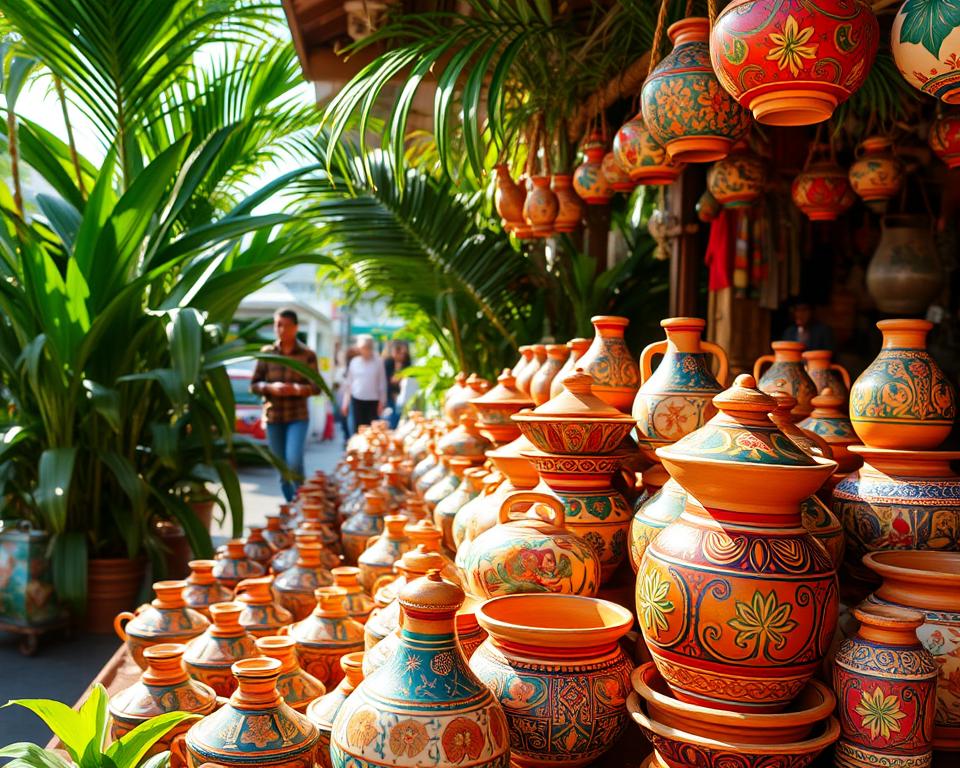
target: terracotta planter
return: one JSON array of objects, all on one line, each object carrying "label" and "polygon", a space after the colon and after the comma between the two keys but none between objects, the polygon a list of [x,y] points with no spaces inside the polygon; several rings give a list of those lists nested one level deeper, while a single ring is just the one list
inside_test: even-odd
[{"label": "terracotta planter", "polygon": [[254,578],[264,575],[266,567],[259,563],[250,559],[245,552],[245,542],[241,539],[234,539],[227,542],[225,553],[217,557],[213,570],[213,574],[220,584],[230,590],[234,590],[241,581],[248,578]]},{"label": "terracotta planter", "polygon": [[551,188],[555,195],[558,205],[558,210],[553,225],[553,231],[560,233],[573,233],[580,227],[584,211],[582,202],[573,188],[572,174],[555,174],[552,179]]},{"label": "terracotta planter", "polygon": [[276,575],[273,579],[272,590],[280,606],[290,614],[290,621],[298,621],[307,617],[315,606],[315,590],[320,587],[330,586],[334,584],[334,577],[331,571],[322,566],[320,554],[323,546],[318,543],[301,542],[298,546],[299,557],[296,565]]},{"label": "terracotta planter", "polygon": [[84,628],[88,631],[100,634],[108,634],[114,631],[114,620],[117,614],[133,608],[143,582],[146,569],[145,561],[122,558],[92,558],[88,561],[87,572],[87,604],[83,622]]},{"label": "terracotta planter", "polygon": [[838,650],[833,670],[833,685],[839,700],[838,712],[842,734],[837,746],[835,765],[839,768],[858,768],[864,765],[883,765],[892,768],[908,768],[931,763],[937,681],[937,668],[934,658],[919,642],[915,631],[924,624],[924,615],[917,611],[881,605],[866,605],[854,609],[854,615],[861,624],[856,636],[845,641]]},{"label": "terracotta planter", "polygon": [[735,142],[744,136],[750,125],[750,115],[724,92],[711,64],[708,42],[709,23],[707,18],[686,18],[672,24],[666,31],[674,47],[659,63],[645,81],[641,93],[641,101],[644,120],[654,139],[663,147],[674,162],[681,163],[716,161],[726,156]]},{"label": "terracotta planter", "polygon": [[234,662],[259,655],[254,636],[248,633],[238,620],[244,607],[241,603],[229,602],[210,605],[212,623],[203,634],[191,641],[187,646],[183,656],[183,664],[190,676],[212,688],[218,696],[227,697],[236,689],[236,680],[231,672],[231,667]]},{"label": "terracotta planter", "polygon": [[614,192],[602,170],[602,160],[605,154],[605,148],[603,140],[595,135],[591,135],[583,146],[584,161],[575,169],[573,177],[573,187],[580,198],[588,205],[604,205],[608,204]]},{"label": "terracotta planter", "polygon": [[663,147],[657,143],[646,126],[641,112],[625,123],[618,131],[613,142],[613,151],[619,163],[635,185],[650,185],[657,186],[673,184],[686,166],[674,162]]},{"label": "terracotta planter", "polygon": [[591,345],[578,362],[578,367],[593,378],[593,393],[609,404],[624,413],[629,413],[639,384],[639,369],[624,340],[624,333],[629,320],[623,317],[598,315],[590,318],[596,332]]},{"label": "terracotta planter", "polygon": [[851,383],[849,374],[843,366],[832,361],[832,350],[808,350],[801,353],[808,374],[815,385],[816,392],[820,393],[826,388],[830,388],[833,394],[838,395],[845,401],[848,396]]},{"label": "terracotta planter", "polygon": [[277,691],[286,704],[298,712],[304,713],[310,703],[325,694],[325,688],[319,680],[300,668],[295,651],[295,643],[290,637],[275,635],[258,638],[256,642],[257,648],[261,655],[276,659],[281,662],[280,673],[277,682]]},{"label": "terracotta planter", "polygon": [[566,362],[569,352],[565,344],[547,344],[546,349],[546,361],[540,367],[531,382],[530,391],[534,404],[538,406],[548,401],[551,397],[551,388],[553,380]]},{"label": "terracotta planter", "polygon": [[905,80],[915,88],[948,104],[960,103],[960,63],[956,54],[960,49],[960,30],[954,17],[943,12],[939,6],[927,5],[904,2],[893,22],[891,38],[891,50],[896,64]]},{"label": "terracotta planter", "polygon": [[907,315],[924,313],[929,305],[939,296],[943,286],[943,275],[932,231],[924,218],[912,216],[886,216],[883,221],[881,240],[868,266],[866,278],[868,291],[881,311],[892,314]]},{"label": "terracotta planter", "polygon": [[851,206],[854,200],[848,177],[848,173],[833,161],[823,160],[811,164],[794,179],[791,189],[792,200],[811,221],[834,221]]},{"label": "terracotta planter", "polygon": [[340,661],[344,674],[343,679],[333,690],[311,703],[307,708],[306,715],[317,728],[319,732],[317,756],[318,764],[324,768],[331,768],[330,759],[330,735],[335,718],[346,699],[363,679],[362,662],[364,655],[361,651],[343,655]]},{"label": "terracotta planter", "polygon": [[873,136],[863,141],[857,150],[858,158],[852,165],[849,172],[849,179],[852,189],[871,209],[881,213],[885,210],[887,202],[899,194],[904,182],[905,172],[903,164],[894,153],[892,140],[882,136]]},{"label": "terracotta planter", "polygon": [[956,393],[951,382],[926,349],[926,335],[933,325],[925,320],[884,320],[876,324],[883,334],[883,344],[879,354],[853,384],[850,397],[850,417],[854,428],[864,444],[873,447],[900,450],[931,450],[940,445],[950,433],[956,414]]},{"label": "terracotta planter", "polygon": [[305,619],[290,625],[286,633],[296,641],[298,658],[302,667],[319,680],[329,689],[339,682],[343,673],[338,661],[344,654],[364,650],[364,626],[350,617],[344,605],[346,593],[338,587],[326,587],[316,589],[317,604],[312,614]]},{"label": "terracotta planter", "polygon": [[[617,642],[633,625],[633,616],[628,610],[607,601],[568,595],[515,595],[487,600],[477,611],[478,620],[489,636],[470,660],[470,669],[490,688],[505,710],[511,735],[511,763],[522,768],[551,765],[575,768],[593,763],[613,747],[629,722],[623,705],[629,689],[630,661]],[[547,731],[539,725],[546,722],[553,724]]]},{"label": "terracotta planter", "polygon": [[923,646],[934,656],[938,668],[937,693],[933,739],[934,750],[960,751],[960,695],[954,682],[960,677],[960,553],[903,551],[899,552],[876,552],[864,556],[864,564],[882,579],[884,583],[867,599],[866,604],[886,604],[915,609],[924,614],[925,622],[916,632]]},{"label": "terracotta planter", "polygon": [[274,576],[266,576],[242,581],[235,590],[235,600],[244,606],[239,622],[254,638],[277,634],[279,630],[294,621],[293,614],[276,601],[272,587]]},{"label": "terracotta planter", "polygon": [[232,597],[232,591],[220,584],[213,576],[214,560],[194,560],[189,563],[191,571],[186,581],[186,585],[182,592],[183,600],[188,607],[200,613],[209,620],[210,616],[209,608],[213,603],[229,601]]},{"label": "terracotta planter", "polygon": [[550,176],[532,176],[529,181],[527,187],[527,192],[523,207],[524,220],[531,229],[535,237],[547,237],[553,233],[554,222],[559,211],[559,203],[556,194],[550,189]]},{"label": "terracotta planter", "polygon": [[608,151],[604,156],[601,162],[601,171],[605,176],[613,191],[625,194],[629,194],[638,185],[631,178],[627,171],[620,165],[613,151]]},{"label": "terracotta planter", "polygon": [[405,516],[391,515],[384,518],[385,528],[384,532],[370,542],[368,546],[358,559],[359,580],[362,587],[371,593],[378,578],[393,573],[394,563],[407,551],[412,547],[412,543],[403,530],[407,523]]},{"label": "terracotta planter", "polygon": [[801,6],[781,3],[776,0],[733,0],[718,14],[711,31],[710,50],[713,66],[724,89],[752,112],[758,122],[770,125],[794,126],[816,124],[828,119],[837,107],[861,87],[873,65],[879,41],[879,24],[867,4],[845,0],[821,0]]},{"label": "terracotta planter", "polygon": [[943,114],[935,119],[930,128],[928,136],[928,144],[935,154],[952,170],[960,167],[960,114]]},{"label": "terracotta planter", "polygon": [[718,203],[727,208],[745,208],[751,206],[762,195],[766,182],[766,166],[763,160],[742,144],[725,157],[712,164],[707,174],[707,189]]},{"label": "terracotta planter", "polygon": [[185,643],[201,634],[209,626],[209,622],[203,615],[187,606],[183,597],[183,591],[186,586],[186,581],[160,581],[152,585],[157,597],[148,605],[139,610],[136,614],[127,611],[117,614],[114,620],[114,629],[120,640],[126,644],[130,656],[141,669],[146,669],[147,665],[144,655],[145,648],[162,643]]},{"label": "terracotta planter", "polygon": [[[812,411],[812,399],[817,393],[816,386],[803,365],[802,354],[804,347],[803,343],[790,341],[776,341],[771,344],[774,354],[759,356],[754,365],[753,376],[758,382],[759,389],[769,394],[778,391],[785,391],[797,400],[792,413],[795,422],[807,417]],[[765,363],[771,363],[770,367],[764,371]],[[785,385],[777,383],[781,380],[785,381]]]},{"label": "terracotta planter", "polygon": [[155,531],[164,550],[165,577],[169,579],[184,579],[189,571],[189,562],[192,556],[192,551],[183,528],[178,524],[168,521],[156,521],[155,526]]},{"label": "terracotta planter", "polygon": [[515,231],[516,227],[523,224],[523,207],[526,194],[526,190],[517,185],[510,176],[509,168],[505,163],[495,166],[497,184],[495,196],[495,207],[501,218],[501,223],[505,231],[510,232]]}]

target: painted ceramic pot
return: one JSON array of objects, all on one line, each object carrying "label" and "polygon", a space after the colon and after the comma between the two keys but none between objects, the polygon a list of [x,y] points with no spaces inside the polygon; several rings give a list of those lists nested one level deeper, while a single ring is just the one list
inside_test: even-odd
[{"label": "painted ceramic pot", "polygon": [[[563,503],[554,496],[530,491],[517,491],[506,497],[500,507],[498,524],[472,540],[464,568],[467,589],[470,594],[487,598],[527,592],[551,592],[596,596],[600,581],[600,570],[597,554],[588,542],[565,527]],[[511,518],[511,511],[517,502],[531,503],[529,517]]]},{"label": "painted ceramic pot", "polygon": [[629,719],[624,707],[632,664],[617,642],[634,624],[631,611],[608,601],[569,595],[513,595],[491,599],[478,609],[478,620],[489,636],[470,660],[470,668],[492,691],[504,709],[511,736],[511,763],[524,768],[547,764],[575,768],[592,763],[609,750],[625,730]]},{"label": "painted ceramic pot", "polygon": [[835,471],[836,462],[812,458],[775,427],[767,415],[775,406],[774,399],[758,390],[752,375],[742,375],[712,402],[721,411],[703,427],[657,452],[666,470],[689,494],[685,511],[647,546],[637,575],[636,602],[641,629],[654,662],[676,697],[687,702],[745,712],[777,712],[786,707],[812,678],[828,649],[837,621],[838,587],[835,569],[825,549],[803,528],[799,505]]},{"label": "painted ceramic pot", "polygon": [[474,676],[456,645],[454,616],[465,596],[460,588],[443,580],[436,571],[407,585],[399,596],[404,613],[401,643],[392,660],[357,685],[336,716],[331,736],[331,762],[334,768],[353,766],[381,766],[385,768],[430,764],[508,767],[510,754],[509,737],[504,711],[488,689]]},{"label": "painted ceramic pot", "polygon": [[[458,426],[453,429],[438,441],[438,449],[441,455],[483,459],[486,451],[493,447],[489,440],[480,431],[477,426],[477,418],[470,412],[461,416]],[[536,359],[540,363],[541,351],[536,348],[544,345],[535,345]],[[545,350],[541,355],[545,360]],[[471,401],[477,397],[476,391]],[[535,371],[531,369],[531,376]]]},{"label": "painted ceramic pot", "polygon": [[601,169],[607,180],[614,192],[629,194],[638,185],[631,178],[626,170],[620,165],[614,152],[609,150],[604,156],[601,162]]},{"label": "painted ceramic pot", "polygon": [[[674,442],[694,430],[699,428],[716,413],[711,399],[724,388],[720,382],[726,380],[728,366],[726,354],[718,345],[700,340],[706,322],[698,318],[667,318],[660,323],[666,333],[666,339],[647,346],[640,355],[640,386],[633,404],[632,414],[637,423],[636,432],[638,446],[645,457],[656,462],[655,448]],[[711,356],[716,358],[719,366],[717,378],[711,371]],[[655,355],[663,355],[662,360],[654,371],[652,363]]]},{"label": "painted ceramic pot", "polygon": [[563,381],[567,376],[575,371],[579,359],[591,344],[591,339],[575,338],[566,343],[568,354],[563,365],[554,377],[551,383],[550,392],[550,398],[557,397],[563,390]]},{"label": "painted ceramic pot", "polygon": [[250,527],[248,535],[244,541],[244,552],[248,558],[263,565],[265,569],[269,567],[270,562],[275,552],[263,536],[263,529],[260,527]]},{"label": "painted ceramic pot", "polygon": [[276,634],[280,628],[290,624],[294,619],[293,614],[277,602],[273,590],[273,576],[265,576],[253,579],[247,579],[239,583],[235,592],[235,601],[241,603],[244,607],[240,617],[240,623],[251,634],[256,637]]},{"label": "painted ceramic pot", "polygon": [[672,184],[681,174],[685,166],[673,161],[662,146],[658,144],[646,126],[641,112],[629,120],[618,130],[613,142],[613,151],[619,163],[635,185],[648,185],[659,186]]},{"label": "painted ceramic pot", "polygon": [[546,237],[553,233],[553,226],[559,210],[559,203],[556,194],[550,189],[550,176],[534,176],[529,179],[523,209],[524,220],[532,229],[535,237]]},{"label": "painted ceramic pot", "polygon": [[605,148],[603,140],[598,135],[591,135],[583,146],[584,161],[575,169],[573,177],[573,187],[580,198],[588,205],[603,205],[608,204],[614,193],[602,169],[602,160],[605,154]]},{"label": "painted ceramic pot", "polygon": [[850,395],[850,419],[857,434],[864,444],[872,447],[902,450],[933,450],[950,434],[956,414],[956,393],[949,379],[926,349],[926,337],[933,324],[923,320],[884,320],[876,323],[883,335],[882,347],[879,354],[853,384]]},{"label": "painted ceramic pot", "polygon": [[260,656],[253,636],[238,622],[244,605],[234,602],[211,604],[212,624],[204,633],[189,643],[183,655],[183,664],[190,676],[212,688],[218,696],[228,697],[236,688],[236,680],[231,672],[231,665],[238,660]]},{"label": "painted ceramic pot", "polygon": [[365,509],[346,520],[341,527],[341,539],[343,547],[345,563],[352,565],[357,563],[357,559],[365,549],[370,538],[379,535],[384,529],[385,500],[380,494],[366,493],[365,497],[366,505]]},{"label": "painted ceramic pot", "polygon": [[940,295],[943,285],[943,274],[933,233],[929,220],[922,216],[893,215],[884,217],[880,242],[868,266],[866,277],[867,289],[879,309],[883,312],[895,315],[924,314],[931,303]]},{"label": "painted ceramic pot", "polygon": [[766,166],[763,160],[743,145],[733,150],[730,154],[712,164],[707,174],[707,188],[717,202],[727,208],[743,208],[751,206],[761,195],[766,183]]},{"label": "painted ceramic pot", "polygon": [[367,548],[358,559],[360,585],[370,594],[378,578],[392,573],[394,564],[407,551],[412,547],[412,543],[403,530],[408,522],[404,516],[391,515],[384,518],[385,526],[384,532],[370,542]]},{"label": "painted ceramic pot", "polygon": [[436,548],[452,552],[456,551],[456,545],[453,534],[453,527],[459,511],[479,494],[482,486],[482,478],[486,473],[481,467],[471,467],[469,462],[459,469],[461,482],[455,490],[438,503],[434,510],[433,515],[434,526],[441,535],[441,545]]},{"label": "painted ceramic pot", "polygon": [[325,587],[316,589],[317,605],[310,616],[289,626],[287,633],[296,643],[297,656],[303,669],[322,682],[328,690],[339,682],[343,673],[338,661],[344,654],[364,650],[364,626],[350,617],[344,605],[346,593],[338,587]]},{"label": "painted ceramic pot", "polygon": [[938,116],[931,125],[928,135],[928,144],[933,151],[951,170],[960,167],[960,114],[952,113]]},{"label": "painted ceramic pot", "polygon": [[505,164],[499,164],[495,166],[496,178],[495,207],[501,218],[501,223],[505,231],[512,232],[520,225],[524,224],[523,213],[524,201],[526,197],[526,190],[517,185],[510,176],[509,167]]},{"label": "painted ceramic pot", "polygon": [[[759,390],[768,393],[783,391],[794,397],[797,401],[792,412],[795,421],[799,421],[807,417],[812,411],[812,398],[817,394],[817,390],[803,363],[802,354],[804,346],[801,342],[785,341],[776,341],[771,344],[773,355],[761,355],[754,364],[753,376],[758,382]],[[765,363],[772,364],[764,371]],[[778,384],[778,380],[783,380],[786,385]]]},{"label": "painted ceramic pot", "polygon": [[298,527],[294,533],[294,545],[277,553],[271,562],[271,571],[275,574],[279,574],[294,566],[300,558],[300,547],[306,544],[320,546],[319,553],[320,563],[322,567],[329,569],[336,567],[341,563],[341,557],[320,541],[322,535],[320,531]]},{"label": "painted ceramic pot", "polygon": [[821,438],[830,446],[832,457],[838,464],[837,475],[845,475],[859,468],[862,464],[862,459],[857,455],[850,452],[850,447],[860,442],[844,409],[844,398],[828,387],[812,399],[813,410],[809,416],[797,424],[800,428]]},{"label": "painted ceramic pot", "polygon": [[291,547],[294,543],[294,535],[293,530],[284,527],[284,520],[281,515],[266,515],[267,524],[261,533],[274,552],[270,554],[272,560],[274,553]]},{"label": "painted ceramic pot", "polygon": [[471,401],[478,414],[477,427],[483,435],[496,445],[507,443],[519,436],[519,428],[511,419],[512,415],[524,408],[530,407],[533,403],[530,397],[521,393],[516,385],[516,378],[508,369],[504,369],[497,380],[497,385],[493,387],[485,394]]},{"label": "painted ceramic pot", "polygon": [[733,0],[718,14],[711,30],[710,51],[713,67],[724,89],[750,111],[758,122],[770,125],[795,126],[819,123],[829,118],[837,107],[861,87],[873,64],[879,42],[879,25],[869,5],[858,0],[818,0],[800,5],[772,0]]},{"label": "painted ceramic pot", "polygon": [[535,490],[551,493],[564,503],[566,528],[587,541],[598,555],[601,569],[601,585],[609,584],[617,569],[627,556],[627,537],[633,512],[625,497],[614,486],[614,477],[620,469],[623,459],[622,455],[592,456],[564,456],[533,451],[523,454],[531,460],[539,473],[541,482]]},{"label": "painted ceramic pot", "polygon": [[835,569],[839,569],[843,562],[845,549],[845,539],[844,528],[840,520],[822,500],[816,495],[811,495],[800,503],[802,524],[807,532],[824,547],[829,555]]},{"label": "painted ceramic pot", "polygon": [[547,360],[538,370],[531,382],[531,396],[535,405],[541,405],[550,399],[552,382],[565,363],[570,351],[565,344],[547,344],[546,348]]},{"label": "painted ceramic pot", "polygon": [[114,629],[121,641],[125,643],[130,656],[141,669],[146,669],[147,664],[143,654],[146,648],[161,643],[185,643],[203,633],[210,623],[204,615],[186,605],[182,592],[187,585],[185,581],[160,581],[152,584],[156,595],[154,600],[135,614],[128,611],[122,612],[116,616],[113,623]]},{"label": "painted ceramic pot", "polygon": [[444,546],[442,534],[433,522],[425,519],[406,527],[405,530],[411,542],[411,549],[416,549],[421,543],[426,551],[439,555],[442,563],[440,567],[443,577],[447,580],[462,586],[462,578],[453,562],[451,551]]},{"label": "painted ceramic pot", "polygon": [[322,547],[319,543],[302,542],[298,546],[299,557],[296,565],[275,576],[272,586],[273,591],[277,597],[277,601],[292,617],[289,621],[299,621],[309,615],[315,605],[315,590],[319,587],[334,585],[334,578],[332,572],[322,566],[320,558]]},{"label": "painted ceramic pot", "polygon": [[668,479],[660,489],[641,504],[631,520],[629,531],[629,557],[632,570],[637,573],[644,553],[649,545],[660,533],[668,525],[679,517],[686,505],[687,493],[672,479]]},{"label": "painted ceramic pot", "polygon": [[578,362],[577,368],[582,370],[593,378],[593,393],[610,405],[625,413],[629,413],[639,384],[639,369],[624,340],[624,332],[630,320],[622,317],[598,315],[590,318],[596,332],[591,345]]},{"label": "painted ceramic pot", "polygon": [[241,539],[234,539],[227,542],[225,553],[217,558],[213,570],[214,577],[225,587],[233,591],[242,579],[258,577],[266,574],[265,566],[247,557],[245,553],[245,542]]},{"label": "painted ceramic pot", "polygon": [[809,164],[794,180],[791,189],[792,200],[803,213],[812,221],[832,221],[848,209],[853,201],[847,172],[834,162],[829,160],[823,160]]},{"label": "painted ceramic pot", "polygon": [[[438,539],[431,542],[427,549],[452,551],[456,552],[466,533],[466,527],[474,505],[484,493],[492,490],[502,479],[499,473],[493,473],[494,482],[487,484],[487,479],[491,474],[486,467],[473,467],[464,472],[464,482],[458,490],[461,495],[455,502],[444,501],[444,505],[451,504],[452,518],[447,514],[440,524],[448,526],[452,546],[447,547],[444,541],[444,533],[435,525],[431,523],[429,530],[418,531],[420,541],[428,543],[424,537],[437,535]],[[411,529],[407,528],[410,536]]]},{"label": "painted ceramic pot", "polygon": [[344,590],[345,595],[344,606],[349,617],[362,624],[366,622],[374,608],[374,602],[359,583],[359,568],[354,566],[341,566],[331,570],[334,580],[334,586]]},{"label": "painted ceramic pot", "polygon": [[839,702],[838,711],[842,733],[836,749],[835,765],[841,768],[858,768],[865,765],[883,765],[892,768],[911,768],[932,764],[932,745],[937,683],[937,668],[934,658],[919,642],[915,631],[924,624],[924,615],[917,611],[890,606],[867,604],[854,609],[854,615],[860,623],[858,634],[840,645],[833,668],[833,686]]},{"label": "painted ceramic pot", "polygon": [[960,693],[955,682],[960,678],[960,552],[927,552],[891,551],[870,553],[864,557],[863,563],[883,580],[881,586],[867,599],[866,604],[894,605],[917,610],[924,614],[925,622],[916,632],[921,643],[934,657],[937,667],[937,701],[934,721],[933,750],[960,751]]},{"label": "painted ceramic pot", "polygon": [[294,640],[287,636],[274,635],[258,638],[256,644],[261,656],[277,659],[281,663],[280,674],[277,680],[277,690],[285,703],[298,712],[304,713],[311,702],[324,695],[326,690],[324,686],[318,679],[301,669],[297,659]]},{"label": "painted ceramic pot", "polygon": [[[131,686],[112,695],[109,702],[110,726],[110,737],[115,742],[145,721],[158,715],[178,711],[206,716],[217,708],[216,693],[209,686],[189,678],[181,665],[185,646],[172,643],[152,646],[144,651],[147,666],[139,680]],[[180,768],[185,764],[185,754],[182,743],[184,735],[192,724],[191,720],[176,726],[154,744],[143,757],[150,757],[166,750],[171,750],[171,765]]]},{"label": "painted ceramic pot", "polygon": [[851,383],[850,375],[843,366],[832,361],[832,350],[808,350],[801,353],[808,374],[813,381],[817,392],[821,392],[826,388],[830,388],[833,393],[840,396],[845,400],[848,396]]},{"label": "painted ceramic pot", "polygon": [[307,717],[312,721],[319,731],[318,752],[318,764],[324,768],[331,768],[330,759],[330,735],[335,718],[346,699],[363,679],[362,662],[365,654],[356,652],[342,656],[340,663],[344,673],[344,677],[333,690],[311,703],[306,710]]},{"label": "painted ceramic pot", "polygon": [[857,151],[859,157],[851,166],[849,173],[850,184],[855,193],[872,209],[881,212],[885,209],[887,201],[899,194],[905,178],[905,170],[903,164],[894,153],[892,139],[880,135],[864,139]]},{"label": "painted ceramic pot", "polygon": [[232,592],[217,581],[213,576],[214,560],[193,560],[188,563],[191,570],[190,574],[186,580],[186,585],[182,591],[183,600],[188,607],[200,613],[209,620],[210,617],[209,606],[217,602],[229,601],[232,597]]},{"label": "painted ceramic pot", "polygon": [[903,2],[893,22],[891,38],[891,50],[897,67],[906,81],[919,90],[948,104],[960,103],[960,31],[955,14],[947,13],[938,5]]},{"label": "painted ceramic pot", "polygon": [[443,408],[444,416],[448,424],[455,425],[459,423],[460,416],[470,412],[469,400],[477,395],[466,383],[467,374],[462,371],[457,373],[453,386],[444,393]]},{"label": "painted ceramic pot", "polygon": [[573,189],[572,174],[555,174],[552,178],[551,186],[558,203],[558,210],[553,225],[553,231],[560,233],[573,233],[580,227],[584,212],[583,203]]},{"label": "painted ceramic pot", "polygon": [[[423,496],[428,516],[432,518],[434,510],[439,503],[457,489],[461,483],[463,470],[475,464],[462,457],[443,456],[441,460],[447,470],[441,478],[427,489]],[[454,464],[458,465],[455,472]]]},{"label": "painted ceramic pot", "polygon": [[272,658],[251,658],[236,662],[231,669],[239,685],[227,704],[214,713],[195,723],[186,734],[186,744],[190,768],[198,768],[207,762],[226,768],[237,768],[254,764],[268,768],[314,768],[319,735],[316,727],[307,718],[285,703],[277,690],[277,683],[281,670],[281,662]]},{"label": "painted ceramic pot", "polygon": [[671,25],[666,32],[675,46],[645,80],[641,94],[642,111],[645,123],[657,143],[663,146],[673,161],[678,163],[713,162],[726,156],[735,142],[744,136],[750,126],[750,115],[723,90],[710,62],[708,18],[684,18]]},{"label": "painted ceramic pot", "polygon": [[704,190],[697,202],[695,208],[698,218],[702,222],[709,223],[715,220],[720,214],[723,208],[708,190]]}]

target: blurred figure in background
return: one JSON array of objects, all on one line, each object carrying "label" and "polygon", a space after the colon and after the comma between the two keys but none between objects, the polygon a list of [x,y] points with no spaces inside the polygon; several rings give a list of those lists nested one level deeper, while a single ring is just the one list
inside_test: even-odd
[{"label": "blurred figure in background", "polygon": [[391,411],[389,418],[389,425],[391,429],[396,429],[402,414],[402,407],[398,402],[401,391],[401,385],[403,378],[399,374],[403,369],[409,367],[411,363],[408,342],[401,340],[393,340],[390,346],[390,355],[384,360],[385,372],[387,379],[387,404]]},{"label": "blurred figure in background", "polygon": [[833,333],[830,327],[816,320],[812,305],[803,301],[797,301],[792,308],[793,325],[786,328],[783,334],[783,341],[798,341],[804,344],[807,349],[819,350],[820,349],[833,350],[834,346]]},{"label": "blurred figure in background", "polygon": [[[347,370],[349,363],[359,352],[355,347],[339,348],[336,354],[337,363],[333,376],[334,398],[333,408],[335,419],[341,430],[344,446],[354,430],[350,424],[349,409],[349,393],[346,387]],[[347,415],[344,414],[344,402],[347,402]]]},{"label": "blurred figure in background", "polygon": [[379,417],[386,406],[387,398],[387,380],[384,363],[375,355],[374,340],[371,336],[365,335],[358,338],[357,347],[359,353],[348,362],[344,386],[344,400],[340,410],[344,416],[350,418],[351,435],[359,426],[369,424]]}]

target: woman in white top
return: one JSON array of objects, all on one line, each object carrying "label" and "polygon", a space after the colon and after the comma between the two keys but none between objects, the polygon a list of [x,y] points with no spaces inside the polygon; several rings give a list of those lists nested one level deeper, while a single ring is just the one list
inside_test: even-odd
[{"label": "woman in white top", "polygon": [[358,426],[368,424],[380,416],[386,404],[387,394],[387,382],[383,361],[375,354],[374,339],[370,336],[365,335],[358,338],[357,347],[360,353],[351,359],[346,372],[342,410],[344,416],[351,414],[351,428],[355,431]]}]

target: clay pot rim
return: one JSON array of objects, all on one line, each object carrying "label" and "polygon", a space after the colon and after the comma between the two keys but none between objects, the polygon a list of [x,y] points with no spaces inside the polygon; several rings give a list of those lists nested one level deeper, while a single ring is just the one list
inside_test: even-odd
[{"label": "clay pot rim", "polygon": [[673,452],[670,447],[676,443],[671,443],[670,445],[655,449],[658,458],[673,461],[678,464],[720,465],[727,466],[734,465],[746,471],[756,471],[760,469],[768,471],[772,469],[803,470],[809,473],[824,473],[826,468],[830,467],[831,471],[824,476],[834,473],[838,465],[836,461],[816,456],[809,456],[815,463],[811,465],[805,464],[790,464],[758,463],[718,459],[693,454]]},{"label": "clay pot rim", "polygon": [[[926,450],[908,450],[874,447],[861,444],[854,444],[847,447],[850,452],[863,457],[865,462],[871,463],[870,459],[879,459],[881,463],[885,460],[912,463],[937,461],[946,463],[960,460],[960,450],[954,451]],[[930,423],[930,427],[938,427],[942,426],[942,422]]]},{"label": "clay pot rim", "polygon": [[592,425],[607,424],[629,424],[631,428],[636,425],[636,419],[629,415],[625,414],[592,417],[584,415],[539,415],[530,410],[525,409],[511,416],[512,421],[523,423],[531,422],[536,423],[586,424]]},{"label": "clay pot rim", "polygon": [[824,728],[822,732],[805,740],[783,744],[756,744],[748,742],[719,741],[673,728],[652,719],[643,710],[641,697],[635,692],[631,692],[627,698],[626,706],[631,717],[638,725],[672,741],[694,744],[713,750],[735,751],[774,756],[793,755],[809,753],[815,755],[838,740],[840,732],[839,723],[835,717],[830,715],[823,719]]},{"label": "clay pot rim", "polygon": [[[931,550],[888,550],[868,553],[861,560],[866,567],[886,580],[887,576],[911,583],[929,583],[931,579],[936,579],[940,586],[953,586],[960,587],[960,552],[954,552]],[[937,564],[953,565],[953,570],[946,570]],[[909,565],[919,560],[928,567]]]},{"label": "clay pot rim", "polygon": [[[560,648],[582,648],[586,646],[598,646],[616,643],[634,625],[634,617],[632,612],[620,605],[600,598],[581,595],[553,593],[522,593],[495,597],[487,600],[476,608],[476,616],[478,624],[493,637],[521,643],[535,647]],[[546,618],[570,614],[563,611],[562,603],[572,606],[591,607],[595,612],[603,611],[610,620],[607,624],[602,616],[597,616],[596,624],[592,626],[555,627],[529,624],[519,624],[490,614],[503,607],[525,602],[535,603],[545,601],[555,602],[556,606],[545,612]]]},{"label": "clay pot rim", "polygon": [[933,323],[923,319],[893,318],[881,320],[876,323],[876,327],[882,332],[887,331],[896,331],[901,330],[929,332],[933,327]]}]

